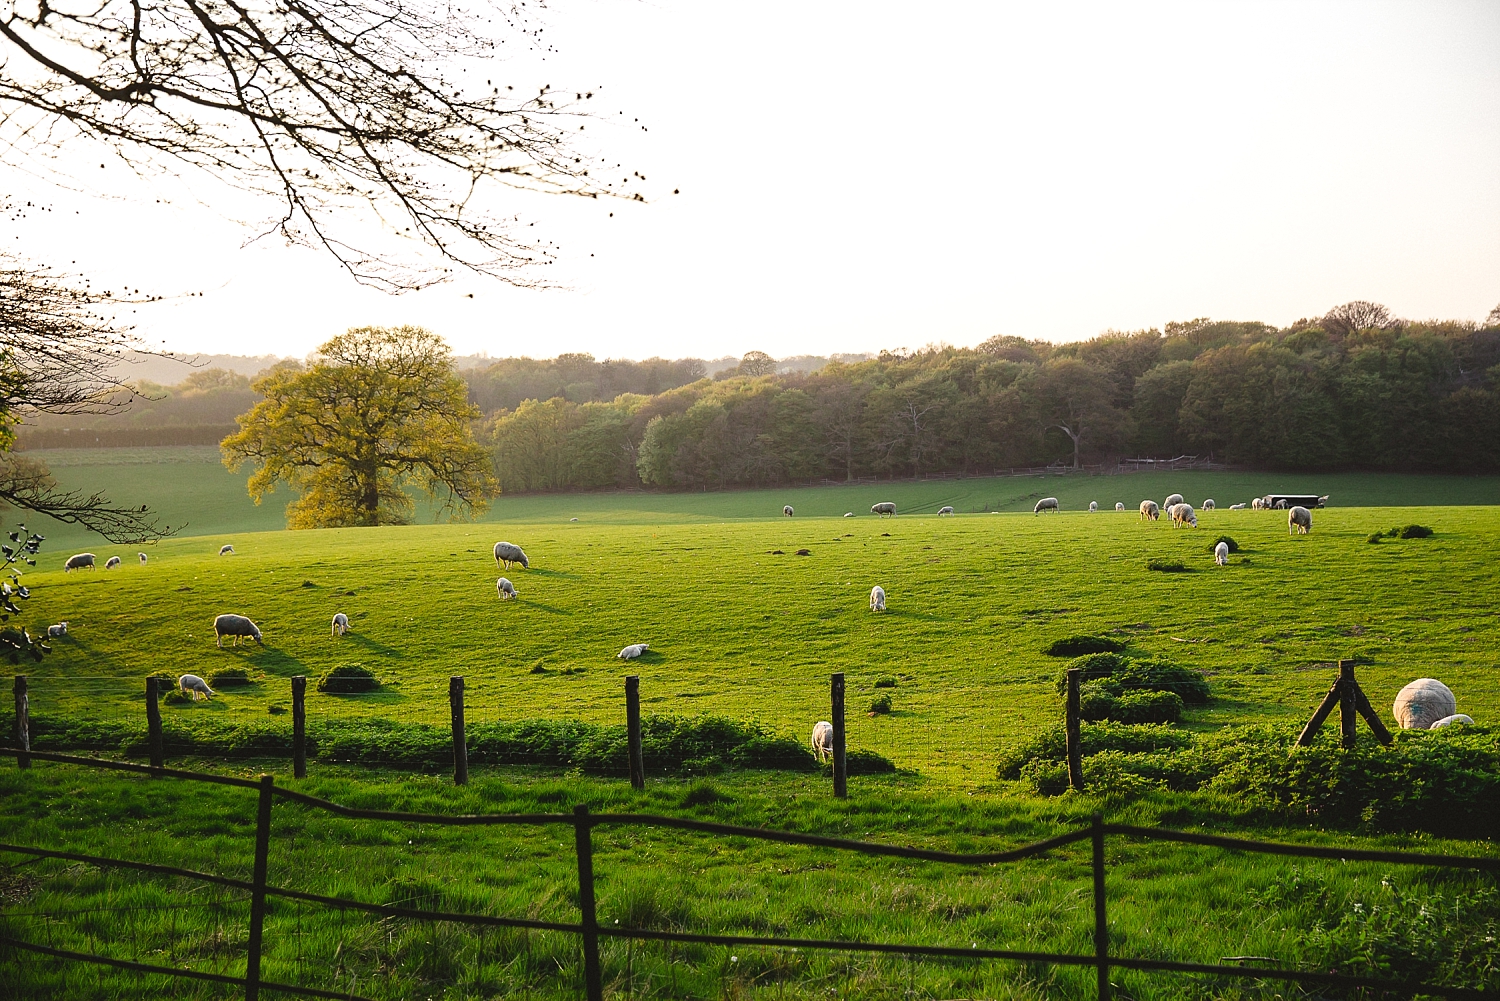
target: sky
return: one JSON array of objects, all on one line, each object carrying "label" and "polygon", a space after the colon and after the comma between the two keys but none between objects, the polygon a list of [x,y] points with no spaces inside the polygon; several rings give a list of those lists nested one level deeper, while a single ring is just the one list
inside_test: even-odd
[{"label": "sky", "polygon": [[110,285],[167,296],[128,317],[146,343],[184,352],[302,355],[350,325],[416,323],[438,332],[459,354],[717,357],[761,349],[775,356],[975,344],[996,334],[1065,341],[1203,316],[1286,324],[1356,298],[1378,301],[1407,318],[1481,319],[1500,302],[1500,2],[931,4],[555,0],[540,19],[556,52],[525,69],[562,88],[598,88],[602,113],[597,148],[648,178],[644,205],[518,195],[510,208],[563,248],[548,290],[520,289],[474,275],[399,297],[359,286],[321,253],[260,239],[240,221],[274,213],[206,180],[139,179],[80,144],[51,164],[95,169],[79,191],[7,154],[7,192],[48,206],[0,228],[10,248]]}]

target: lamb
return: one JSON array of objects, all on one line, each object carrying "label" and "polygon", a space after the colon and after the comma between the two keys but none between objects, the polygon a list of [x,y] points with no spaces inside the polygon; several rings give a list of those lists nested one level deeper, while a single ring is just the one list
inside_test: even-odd
[{"label": "lamb", "polygon": [[1156,521],[1160,515],[1160,509],[1154,501],[1148,499],[1141,502],[1139,509],[1140,512],[1139,517],[1149,520]]},{"label": "lamb", "polygon": [[943,506],[938,510],[937,515],[940,516],[950,516],[955,514],[955,509],[951,506]]},{"label": "lamb", "polygon": [[896,514],[896,505],[891,502],[881,502],[871,506],[871,512],[883,517],[887,515],[894,517]]},{"label": "lamb", "polygon": [[1259,497],[1255,497],[1250,503],[1251,510],[1263,510],[1265,506],[1263,499]]},{"label": "lamb", "polygon": [[232,545],[226,544],[219,549],[219,556],[231,555],[235,552]]},{"label": "lamb", "polygon": [[1229,549],[1226,542],[1221,541],[1214,547],[1214,555],[1215,563],[1220,566],[1227,566]]},{"label": "lamb", "polygon": [[1311,515],[1307,508],[1300,506],[1293,506],[1288,513],[1289,534],[1309,534],[1311,527]]},{"label": "lamb", "polygon": [[1316,507],[1321,508],[1326,507],[1330,495],[1321,495],[1318,499]]},{"label": "lamb", "polygon": [[179,677],[179,687],[183,694],[191,694],[195,702],[199,700],[200,695],[205,699],[211,698],[215,693],[202,678],[191,674],[185,674]]},{"label": "lamb", "polygon": [[845,518],[851,518],[855,516],[854,512],[847,512],[842,516]]},{"label": "lamb", "polygon": [[886,610],[886,595],[882,587],[877,585],[870,591],[870,607],[871,611],[882,612]]},{"label": "lamb", "polygon": [[1034,514],[1038,514],[1043,510],[1051,510],[1058,513],[1060,510],[1058,499],[1053,497],[1039,499],[1034,507]]},{"label": "lamb", "polygon": [[783,514],[791,518],[794,514],[794,508],[790,505],[785,505],[783,509]]},{"label": "lamb", "polygon": [[831,758],[833,754],[833,727],[831,723],[826,721],[819,721],[814,726],[811,738],[811,748],[820,763]]},{"label": "lamb", "polygon": [[1116,502],[1115,509],[1117,513],[1124,512],[1125,510],[1125,505],[1121,502]]},{"label": "lamb", "polygon": [[493,550],[495,560],[498,566],[503,563],[505,569],[510,569],[513,564],[518,564],[529,570],[529,560],[521,547],[504,541],[496,543]]},{"label": "lamb", "polygon": [[145,565],[148,560],[148,555],[144,552],[139,552],[138,555],[140,564]]},{"label": "lamb", "polygon": [[345,613],[341,612],[334,614],[331,625],[331,635],[336,636],[341,636],[347,634],[350,630],[349,620]]},{"label": "lamb", "polygon": [[1439,680],[1428,678],[1419,678],[1402,688],[1398,694],[1393,705],[1393,716],[1402,729],[1430,729],[1436,723],[1456,714],[1456,700],[1452,691]]},{"label": "lamb", "polygon": [[96,569],[95,554],[89,553],[81,553],[68,558],[64,565],[64,572],[85,568]]},{"label": "lamb", "polygon": [[1247,507],[1245,503],[1238,503],[1236,504],[1232,504],[1229,509],[1232,510],[1243,510]]},{"label": "lamb", "polygon": [[1277,500],[1272,506],[1276,509],[1287,509],[1289,505],[1286,499],[1282,498]]},{"label": "lamb", "polygon": [[1208,511],[1215,510],[1216,504],[1212,498],[1204,500],[1201,506],[1203,510]]},{"label": "lamb", "polygon": [[1168,511],[1173,521],[1175,527],[1182,527],[1188,525],[1194,528],[1199,527],[1193,507],[1185,502],[1172,506]]},{"label": "lamb", "polygon": [[1444,728],[1450,725],[1459,724],[1474,725],[1472,718],[1464,714],[1453,714],[1437,721],[1432,724],[1429,728],[1434,730]]},{"label": "lamb", "polygon": [[121,564],[121,559],[117,556],[112,556],[106,561],[105,568],[107,570],[113,569]]},{"label": "lamb", "polygon": [[225,635],[235,638],[233,645],[237,647],[240,637],[254,640],[257,644],[264,646],[260,629],[256,624],[247,617],[236,614],[221,614],[214,619],[217,646],[222,650],[222,640]]},{"label": "lamb", "polygon": [[1095,501],[1090,501],[1088,508],[1089,513],[1097,513],[1098,509],[1098,503]]},{"label": "lamb", "polygon": [[500,600],[509,600],[517,597],[517,593],[511,581],[504,577],[497,579],[497,590]]},{"label": "lamb", "polygon": [[1185,499],[1183,495],[1174,493],[1168,496],[1165,500],[1162,506],[1163,509],[1169,511],[1174,505],[1183,503]]},{"label": "lamb", "polygon": [[632,660],[638,658],[649,650],[649,644],[645,643],[639,643],[625,646],[617,655],[617,659]]},{"label": "lamb", "polygon": [[69,622],[66,619],[56,624],[47,626],[47,637],[50,639],[60,638],[67,635]]}]

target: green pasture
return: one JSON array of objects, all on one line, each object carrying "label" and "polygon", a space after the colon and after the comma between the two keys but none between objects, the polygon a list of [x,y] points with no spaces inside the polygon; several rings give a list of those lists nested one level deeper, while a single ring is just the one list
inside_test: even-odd
[{"label": "green pasture", "polygon": [[[1216,699],[1186,716],[1188,727],[1305,718],[1327,689],[1337,658],[1362,657],[1359,675],[1373,703],[1386,713],[1397,690],[1415,677],[1436,676],[1456,690],[1460,710],[1485,723],[1500,718],[1500,573],[1500,507],[1334,508],[1315,512],[1311,536],[1288,536],[1285,512],[1205,511],[1197,531],[1140,521],[1136,513],[903,515],[893,519],[799,516],[729,522],[603,523],[597,520],[224,534],[166,540],[141,567],[132,547],[96,546],[99,561],[118,553],[125,561],[118,569],[62,573],[53,548],[34,573],[24,619],[33,630],[66,618],[71,632],[41,665],[28,665],[34,712],[141,717],[143,677],[153,671],[207,675],[230,665],[245,665],[260,681],[203,703],[164,709],[197,720],[252,721],[289,704],[289,677],[359,662],[386,682],[380,691],[360,696],[309,694],[309,715],[445,722],[449,675],[466,675],[470,722],[558,718],[617,723],[623,716],[622,676],[639,673],[646,713],[748,718],[802,740],[828,712],[828,676],[838,670],[849,676],[849,741],[952,788],[978,792],[994,784],[996,749],[1025,739],[1060,715],[1053,682],[1061,664],[1039,652],[1056,637],[1095,631],[1126,637],[1136,652],[1163,655],[1208,673]],[[210,622],[221,611],[248,614],[264,629],[266,646],[216,650]],[[502,538],[525,546],[533,566],[508,572],[520,599],[497,601],[491,545]],[[1433,538],[1366,543],[1370,532],[1413,521],[1434,527]],[[877,678],[896,678],[889,715],[866,716]],[[1208,548],[1222,532],[1242,547],[1225,568],[1215,567]],[[1152,556],[1181,560],[1192,572],[1166,575],[1145,569]],[[635,641],[651,643],[649,655],[626,666],[614,654]],[[886,588],[889,612],[870,613],[867,594],[874,583]],[[338,610],[350,615],[354,633],[335,639],[328,624]],[[226,541],[237,555],[215,555]]]}]

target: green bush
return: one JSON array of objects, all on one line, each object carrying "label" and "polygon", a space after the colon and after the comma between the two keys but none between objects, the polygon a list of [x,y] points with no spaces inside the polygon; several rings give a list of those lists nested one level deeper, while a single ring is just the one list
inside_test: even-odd
[{"label": "green bush", "polygon": [[246,669],[239,667],[230,667],[215,671],[208,679],[210,686],[214,688],[242,687],[254,684]]},{"label": "green bush", "polygon": [[1234,553],[1239,551],[1239,547],[1236,541],[1232,537],[1225,535],[1221,535],[1207,546],[1207,550],[1211,553],[1215,551],[1218,544],[1222,542],[1227,545],[1228,552]]},{"label": "green bush", "polygon": [[868,712],[872,715],[876,715],[889,714],[892,710],[892,701],[889,695],[879,695],[871,703]]},{"label": "green bush", "polygon": [[1392,532],[1402,539],[1425,538],[1432,536],[1435,532],[1432,528],[1416,524],[1410,524]]},{"label": "green bush", "polygon": [[[156,671],[147,676],[147,678],[155,678],[157,682],[157,691],[159,696],[165,696],[168,692],[179,688],[178,677],[165,671]],[[144,684],[141,689],[144,690]]]},{"label": "green bush", "polygon": [[1210,701],[1210,690],[1207,680],[1201,672],[1176,665],[1164,659],[1131,660],[1127,665],[1110,676],[1107,683],[1117,688],[1116,695],[1134,691],[1167,692],[1176,693],[1187,705],[1204,705]]},{"label": "green bush", "polygon": [[1183,698],[1172,692],[1137,691],[1114,696],[1105,690],[1103,681],[1085,686],[1080,699],[1080,718],[1089,721],[1108,720],[1121,723],[1175,723],[1180,721],[1183,708]]},{"label": "green bush", "polygon": [[332,668],[319,679],[316,687],[319,692],[334,694],[348,694],[372,691],[380,687],[380,682],[372,672],[359,664],[347,664]]},{"label": "green bush", "polygon": [[1081,669],[1080,684],[1086,684],[1091,681],[1112,676],[1117,671],[1123,671],[1130,663],[1129,658],[1118,653],[1105,652],[1086,655],[1075,658],[1069,662],[1057,676],[1055,686],[1059,695],[1066,695],[1068,670],[1074,668]]},{"label": "green bush", "polygon": [[1161,558],[1151,558],[1146,561],[1146,568],[1150,571],[1169,573],[1184,573],[1189,572],[1189,568],[1180,561]]},{"label": "green bush", "polygon": [[[1080,728],[1081,747],[1084,757],[1107,751],[1145,753],[1182,750],[1192,745],[1193,739],[1191,735],[1162,724],[1127,725],[1108,721],[1085,723]],[[1031,760],[1066,761],[1066,728],[1060,724],[1043,732],[1024,745],[1003,751],[997,776],[1005,780],[1019,778],[1021,767]]]},{"label": "green bush", "polygon": [[1119,653],[1127,645],[1122,641],[1107,637],[1092,635],[1076,635],[1055,641],[1041,651],[1046,655],[1060,657],[1078,657],[1083,655],[1103,653]]},{"label": "green bush", "polygon": [[874,682],[873,687],[878,689],[881,688],[893,688],[897,686],[897,678],[887,675],[879,678]]},{"label": "green bush", "polygon": [[1367,536],[1367,543],[1374,544],[1380,543],[1384,537],[1384,533],[1376,531]]}]

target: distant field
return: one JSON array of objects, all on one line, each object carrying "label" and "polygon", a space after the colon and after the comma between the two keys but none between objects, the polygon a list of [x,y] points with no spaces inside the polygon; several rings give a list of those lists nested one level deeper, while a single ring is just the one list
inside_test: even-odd
[{"label": "distant field", "polygon": [[[1482,722],[1500,718],[1500,573],[1500,507],[1336,508],[1316,512],[1312,536],[1289,538],[1282,512],[1205,512],[1196,532],[1140,522],[1134,512],[838,518],[804,517],[704,524],[685,497],[674,523],[634,524],[559,505],[549,522],[214,535],[165,541],[141,568],[133,548],[96,546],[100,560],[118,552],[127,562],[115,571],[60,573],[61,550],[50,546],[24,618],[33,629],[67,618],[72,633],[43,664],[29,667],[34,711],[140,715],[142,676],[153,670],[204,675],[236,663],[265,674],[261,684],[171,712],[229,720],[259,718],[289,699],[288,677],[358,661],[389,682],[379,694],[345,697],[310,694],[310,714],[444,721],[448,675],[467,675],[471,721],[565,718],[614,722],[622,716],[621,676],[640,673],[646,712],[751,717],[801,739],[827,711],[829,672],[849,674],[850,741],[944,783],[977,790],[993,782],[996,749],[1056,720],[1060,707],[1051,684],[1060,665],[1038,651],[1060,635],[1109,630],[1145,650],[1209,672],[1217,700],[1187,717],[1188,726],[1304,718],[1327,689],[1337,657],[1369,657],[1359,673],[1372,700],[1385,713],[1400,686],[1419,676],[1439,677],[1456,690],[1460,708]],[[215,650],[210,621],[225,610],[250,614],[266,630],[266,649]],[[498,602],[490,547],[501,536],[526,546],[533,569],[510,572],[521,600]],[[1412,521],[1435,527],[1434,538],[1366,544],[1367,533]],[[793,502],[812,508],[835,497],[904,496],[895,490],[803,491]],[[899,678],[890,716],[863,714],[883,675]],[[1214,567],[1207,547],[1222,531],[1244,547],[1227,568]],[[1144,569],[1150,556],[1180,558],[1195,572],[1163,575]],[[649,641],[651,654],[627,667],[613,656],[623,645]],[[866,595],[876,582],[890,593],[890,613],[870,614]],[[329,618],[347,611],[356,631],[342,640],[329,636]],[[976,490],[995,481],[904,488]],[[1104,481],[1137,489],[1153,482],[1142,476]],[[220,542],[233,542],[239,555],[214,556]],[[1055,481],[1048,492],[1097,484]],[[1180,475],[1173,484],[1191,492],[1194,478]]]}]

